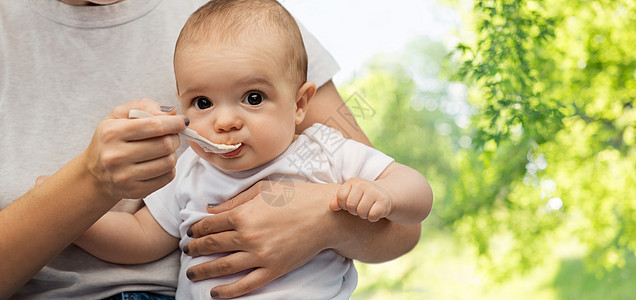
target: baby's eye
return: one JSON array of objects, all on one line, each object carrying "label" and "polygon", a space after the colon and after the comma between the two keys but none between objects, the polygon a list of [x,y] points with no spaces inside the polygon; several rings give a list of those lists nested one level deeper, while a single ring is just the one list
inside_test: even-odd
[{"label": "baby's eye", "polygon": [[264,98],[262,94],[258,92],[249,92],[246,96],[243,101],[243,103],[254,106],[260,105],[264,100]]},{"label": "baby's eye", "polygon": [[193,105],[197,108],[202,110],[207,109],[213,106],[213,104],[211,100],[205,97],[197,97],[193,99]]}]

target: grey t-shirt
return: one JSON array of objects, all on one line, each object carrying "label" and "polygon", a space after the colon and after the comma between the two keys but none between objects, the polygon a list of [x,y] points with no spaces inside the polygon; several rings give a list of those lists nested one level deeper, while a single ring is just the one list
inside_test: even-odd
[{"label": "grey t-shirt", "polygon": [[[54,0],[0,0],[0,208],[4,208],[27,191],[37,176],[51,174],[84,150],[99,122],[118,105],[146,97],[166,105],[177,105],[176,89],[172,67],[173,48],[180,29],[191,12],[207,1],[197,0],[129,0],[106,6],[73,7]],[[122,291],[151,291],[172,296],[176,287],[179,257],[176,252],[161,260],[148,264],[129,266],[106,263],[71,245],[50,262],[13,297],[21,299],[94,299],[106,297]],[[338,70],[337,64],[313,36],[303,31],[309,58],[309,79],[319,86],[328,81]],[[50,201],[57,201],[53,194]]]}]

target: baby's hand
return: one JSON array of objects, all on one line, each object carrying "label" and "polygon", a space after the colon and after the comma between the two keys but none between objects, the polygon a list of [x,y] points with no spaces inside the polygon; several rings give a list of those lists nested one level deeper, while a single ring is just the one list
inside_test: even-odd
[{"label": "baby's hand", "polygon": [[392,202],[388,192],[373,182],[360,178],[352,178],[348,180],[339,188],[335,199],[330,202],[329,206],[332,211],[346,210],[353,215],[357,215],[363,219],[367,219],[372,222],[376,222],[380,219],[389,215],[392,209]]}]

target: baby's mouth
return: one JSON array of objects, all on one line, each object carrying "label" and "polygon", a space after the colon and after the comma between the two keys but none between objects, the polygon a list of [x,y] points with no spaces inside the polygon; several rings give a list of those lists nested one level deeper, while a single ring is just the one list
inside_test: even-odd
[{"label": "baby's mouth", "polygon": [[242,150],[244,145],[241,143],[235,145],[239,145],[238,148],[229,152],[223,153],[219,153],[220,156],[224,158],[233,158],[239,155]]},{"label": "baby's mouth", "polygon": [[201,143],[197,143],[202,147],[205,152],[222,153],[228,153],[234,151],[242,146],[242,143],[232,144],[221,144],[213,143],[214,147],[209,147],[211,146]]}]

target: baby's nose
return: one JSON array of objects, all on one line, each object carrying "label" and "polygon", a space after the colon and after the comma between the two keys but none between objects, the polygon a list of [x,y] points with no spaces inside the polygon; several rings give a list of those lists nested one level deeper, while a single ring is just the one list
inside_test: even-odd
[{"label": "baby's nose", "polygon": [[240,118],[237,114],[233,113],[231,109],[227,109],[222,111],[217,111],[217,117],[214,126],[216,131],[219,132],[237,130],[241,129],[243,124]]}]

